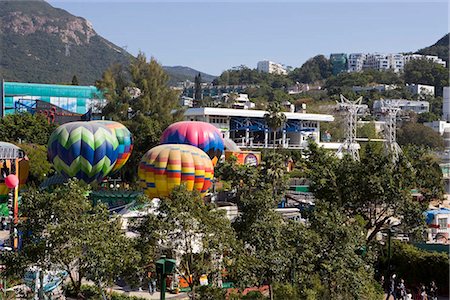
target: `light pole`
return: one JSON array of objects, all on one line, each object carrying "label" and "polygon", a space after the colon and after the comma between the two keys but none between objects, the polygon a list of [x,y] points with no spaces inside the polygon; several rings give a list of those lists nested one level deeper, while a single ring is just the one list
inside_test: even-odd
[{"label": "light pole", "polygon": [[400,223],[399,221],[395,221],[391,222],[391,220],[388,220],[387,225],[389,226],[387,227],[388,233],[388,259],[387,274],[387,278],[390,278],[391,274],[391,259],[392,255],[391,246],[392,233],[394,232],[394,227],[396,227],[400,225]]},{"label": "light pole", "polygon": [[161,255],[160,259],[156,261],[156,271],[160,276],[160,300],[165,300],[166,285],[166,281],[167,275],[173,273],[174,270],[176,265],[176,260],[172,259],[166,259],[166,255]]}]

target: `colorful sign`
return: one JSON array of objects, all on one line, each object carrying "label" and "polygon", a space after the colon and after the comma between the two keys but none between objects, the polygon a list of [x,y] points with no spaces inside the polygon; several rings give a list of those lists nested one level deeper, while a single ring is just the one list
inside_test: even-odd
[{"label": "colorful sign", "polygon": [[225,151],[225,157],[226,159],[233,155],[237,158],[237,163],[243,165],[257,166],[260,164],[261,160],[261,154],[260,152],[250,151]]}]

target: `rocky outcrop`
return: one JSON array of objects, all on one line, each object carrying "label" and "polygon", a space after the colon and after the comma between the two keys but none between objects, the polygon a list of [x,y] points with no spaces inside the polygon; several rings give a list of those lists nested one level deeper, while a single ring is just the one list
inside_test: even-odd
[{"label": "rocky outcrop", "polygon": [[58,35],[63,43],[81,45],[89,44],[91,38],[97,35],[90,22],[82,18],[73,17],[61,18],[51,18],[40,15],[28,15],[16,10],[7,14],[1,18],[0,23],[2,24],[1,31],[8,34],[29,35],[38,32],[43,32],[49,34],[54,34]]}]

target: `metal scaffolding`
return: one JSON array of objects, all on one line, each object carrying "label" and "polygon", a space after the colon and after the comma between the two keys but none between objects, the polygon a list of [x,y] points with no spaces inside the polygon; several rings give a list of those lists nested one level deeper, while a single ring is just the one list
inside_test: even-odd
[{"label": "metal scaffolding", "polygon": [[340,95],[341,102],[338,103],[341,109],[346,110],[346,138],[337,151],[336,155],[339,157],[342,157],[343,153],[346,152],[351,155],[354,160],[359,160],[359,145],[357,141],[357,116],[360,109],[364,107],[361,103],[363,98],[361,97],[354,101],[350,101],[342,95]]},{"label": "metal scaffolding", "polygon": [[381,99],[381,110],[385,123],[384,127],[385,147],[386,151],[392,155],[392,162],[397,163],[402,152],[402,151],[396,140],[396,132],[397,128],[396,124],[398,112],[401,110],[399,106],[399,102],[395,100],[387,100]]}]

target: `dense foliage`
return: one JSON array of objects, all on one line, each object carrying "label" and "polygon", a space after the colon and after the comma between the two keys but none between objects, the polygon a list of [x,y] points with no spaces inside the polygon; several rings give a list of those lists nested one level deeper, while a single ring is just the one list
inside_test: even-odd
[{"label": "dense foliage", "polygon": [[288,75],[294,82],[307,83],[313,83],[317,81],[324,80],[330,77],[332,74],[330,61],[323,55],[318,55],[306,61],[300,68],[295,69]]},{"label": "dense foliage", "polygon": [[55,171],[52,164],[48,161],[47,156],[47,148],[45,145],[27,144],[20,144],[21,149],[25,152],[29,159],[30,169],[28,178],[27,183],[37,186],[39,186],[44,180],[53,175]]},{"label": "dense foliage", "polygon": [[97,81],[96,86],[102,90],[107,101],[107,104],[103,111],[105,118],[121,122],[130,130],[134,137],[134,145],[133,152],[128,163],[122,171],[123,177],[131,182],[135,178],[136,170],[139,161],[145,152],[159,143],[159,139],[163,130],[169,125],[179,119],[180,114],[172,111],[178,108],[178,94],[167,85],[169,78],[162,68],[155,59],[147,60],[144,54],[140,53],[138,57],[127,66],[121,65],[115,65],[108,69],[103,75],[101,80]]},{"label": "dense foliage", "polygon": [[397,138],[399,145],[409,145],[422,146],[438,150],[444,148],[444,142],[442,136],[431,128],[418,123],[410,122],[405,123],[398,129]]},{"label": "dense foliage", "polygon": [[[223,257],[224,253],[233,253],[235,238],[229,220],[224,217],[224,211],[213,209],[215,207],[204,204],[198,192],[188,192],[183,185],[173,190],[170,197],[162,199],[157,206],[155,214],[149,214],[136,222],[133,226],[140,235],[140,248],[146,253],[140,265],[147,265],[149,260],[153,260],[162,254],[168,254],[172,257],[176,257],[180,262],[178,271],[189,284],[192,290],[199,284],[199,277],[203,274],[209,274],[216,285],[220,277],[224,263]],[[154,251],[147,251],[153,247]],[[191,275],[194,280],[189,280]]]},{"label": "dense foliage", "polygon": [[412,199],[410,190],[417,187],[414,178],[414,170],[403,157],[398,164],[393,165],[389,156],[378,153],[374,153],[373,148],[369,145],[362,156],[361,161],[353,161],[348,155],[340,160],[326,153],[315,146],[310,146],[306,168],[306,177],[311,180],[311,189],[317,200],[334,205],[352,218],[361,217],[364,221],[367,242],[372,241],[380,230],[385,227],[390,218],[394,217],[402,220],[402,225],[412,233],[416,230],[420,230],[424,223],[421,213],[425,207]]},{"label": "dense foliage", "polygon": [[409,83],[422,84],[434,86],[436,91],[436,95],[442,96],[443,87],[449,85],[449,73],[448,69],[444,67],[439,64],[432,62],[426,59],[421,59],[417,60],[414,60],[407,63],[404,68],[404,77],[405,83]]},{"label": "dense foliage", "polygon": [[[391,247],[391,262],[392,268],[399,278],[403,278],[408,289],[413,290],[423,284],[429,286],[431,281],[435,281],[438,287],[439,294],[447,294],[449,286],[449,264],[448,253],[430,252],[420,249],[412,245],[393,239]],[[385,245],[381,252],[380,266],[383,270],[387,267],[388,261],[388,252],[387,245]]]},{"label": "dense foliage", "polygon": [[126,238],[120,227],[119,219],[111,218],[106,207],[99,205],[94,207],[87,198],[89,191],[87,187],[79,184],[75,181],[69,181],[68,183],[58,187],[51,191],[32,189],[22,195],[21,211],[26,217],[19,229],[23,234],[23,247],[21,252],[7,253],[3,252],[9,274],[22,275],[26,268],[32,266],[61,269],[67,271],[76,295],[80,291],[82,280],[90,280],[101,290],[110,285],[126,270],[136,265],[138,255],[132,246],[132,240]]},{"label": "dense foliage", "polygon": [[16,143],[26,143],[42,145],[46,145],[51,134],[56,127],[55,125],[49,123],[46,117],[41,114],[18,113],[5,116],[5,117],[0,120],[0,140],[5,142]]}]

